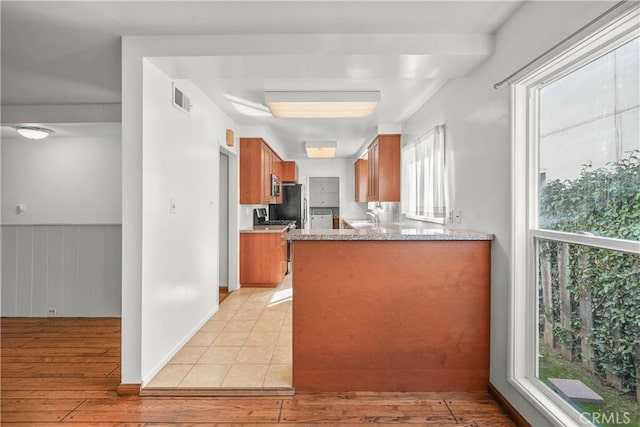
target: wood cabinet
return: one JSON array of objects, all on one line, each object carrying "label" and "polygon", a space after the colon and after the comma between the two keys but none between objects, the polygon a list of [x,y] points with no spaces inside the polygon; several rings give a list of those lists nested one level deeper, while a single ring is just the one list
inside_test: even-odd
[{"label": "wood cabinet", "polygon": [[276,204],[282,202],[282,196],[276,197],[271,195],[271,175],[275,174],[280,177],[282,173],[281,168],[282,161],[278,155],[260,138],[240,138],[240,204]]},{"label": "wood cabinet", "polygon": [[287,270],[287,242],[283,237],[286,232],[278,232],[268,233],[240,233],[240,281],[241,285],[251,287],[275,287],[281,281]]},{"label": "wood cabinet", "polygon": [[396,202],[400,201],[400,135],[379,135],[368,148],[367,195],[367,201],[381,201]]},{"label": "wood cabinet", "polygon": [[294,183],[298,183],[298,164],[294,161],[284,161],[281,163],[282,167],[282,173],[281,178],[282,182]]},{"label": "wood cabinet", "polygon": [[358,159],[355,163],[354,167],[355,169],[355,202],[367,202],[368,190],[368,160],[364,159]]}]

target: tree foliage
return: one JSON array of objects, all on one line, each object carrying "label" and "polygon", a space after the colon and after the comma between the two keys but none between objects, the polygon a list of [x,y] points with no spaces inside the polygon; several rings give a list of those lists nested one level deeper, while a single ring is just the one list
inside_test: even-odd
[{"label": "tree foliage", "polygon": [[[615,375],[621,379],[625,391],[636,389],[638,380],[636,376],[640,365],[640,257],[636,254],[572,245],[570,252],[569,269],[570,273],[569,288],[572,300],[571,329],[558,331],[558,338],[572,349],[574,359],[586,357],[581,354],[581,340],[588,339],[580,333],[583,327],[579,313],[578,300],[588,291],[591,297],[593,325],[588,340],[593,349],[593,361],[597,372],[603,375]],[[540,212],[540,227],[544,229],[640,241],[640,163],[637,150],[620,161],[609,163],[604,168],[593,169],[590,164],[585,165],[579,177],[572,180],[552,180],[541,188]],[[559,317],[560,303],[558,297],[558,243],[546,241],[541,244],[541,260],[547,260],[552,267],[551,277],[554,290],[553,307],[545,307],[545,312],[551,313],[555,320]]]}]

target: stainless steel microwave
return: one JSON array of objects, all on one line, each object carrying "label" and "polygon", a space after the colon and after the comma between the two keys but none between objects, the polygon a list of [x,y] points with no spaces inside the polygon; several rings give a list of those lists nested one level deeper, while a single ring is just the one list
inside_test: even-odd
[{"label": "stainless steel microwave", "polygon": [[271,196],[279,196],[280,192],[280,182],[279,177],[275,174],[271,174]]}]

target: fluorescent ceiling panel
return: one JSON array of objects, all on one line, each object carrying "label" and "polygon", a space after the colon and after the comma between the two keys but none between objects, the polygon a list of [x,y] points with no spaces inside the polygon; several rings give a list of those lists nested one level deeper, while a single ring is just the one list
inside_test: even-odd
[{"label": "fluorescent ceiling panel", "polygon": [[305,148],[308,158],[334,158],[335,156],[337,146],[337,142],[333,141],[324,141],[320,142],[309,142],[305,143]]},{"label": "fluorescent ceiling panel", "polygon": [[380,99],[380,92],[375,91],[357,92],[284,92],[265,92],[265,100],[274,116],[280,118],[353,118],[370,116]]}]

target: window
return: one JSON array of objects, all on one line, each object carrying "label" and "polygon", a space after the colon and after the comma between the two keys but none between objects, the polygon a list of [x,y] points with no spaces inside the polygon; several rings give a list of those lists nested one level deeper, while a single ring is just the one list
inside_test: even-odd
[{"label": "window", "polygon": [[444,224],[446,210],[445,203],[445,172],[444,149],[444,126],[437,126],[426,134],[402,149],[402,165],[401,170],[402,176],[401,189],[402,213],[409,218]]},{"label": "window", "polygon": [[[640,61],[640,46],[637,9],[572,47],[513,86],[514,117],[513,176],[514,180],[513,271],[511,382],[557,425],[640,425]],[[594,393],[589,400],[572,397],[571,392],[588,388]]]}]

